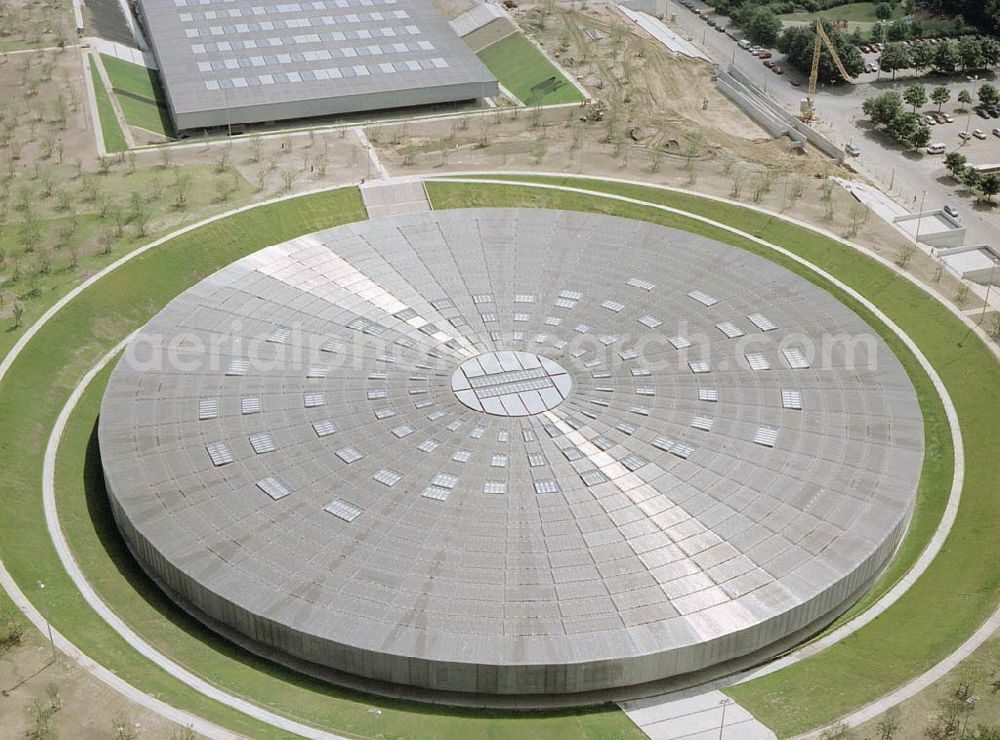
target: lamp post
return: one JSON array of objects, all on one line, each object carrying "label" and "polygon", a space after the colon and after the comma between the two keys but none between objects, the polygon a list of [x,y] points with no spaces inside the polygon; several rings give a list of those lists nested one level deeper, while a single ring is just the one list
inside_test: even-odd
[{"label": "lamp post", "polygon": [[729,704],[733,703],[734,700],[728,697],[725,697],[719,702],[722,707],[722,717],[720,725],[719,736],[719,740],[723,740],[723,736],[725,725],[726,710]]},{"label": "lamp post", "polygon": [[992,266],[990,272],[990,276],[987,283],[987,289],[982,312],[978,324],[981,325],[985,319],[986,312],[989,306],[989,301],[990,293],[995,276],[998,260],[999,259],[991,254]]},{"label": "lamp post", "polygon": [[924,204],[927,192],[925,189],[922,194],[920,206],[918,214],[918,219],[916,228],[915,239],[915,244],[919,244],[919,235],[922,217],[922,215],[924,208]]},{"label": "lamp post", "polygon": [[[45,618],[47,630],[50,643],[51,653],[51,662],[53,663],[56,661],[57,657],[51,623],[46,615]],[[43,592],[46,586],[41,580],[37,580],[37,587]]]}]

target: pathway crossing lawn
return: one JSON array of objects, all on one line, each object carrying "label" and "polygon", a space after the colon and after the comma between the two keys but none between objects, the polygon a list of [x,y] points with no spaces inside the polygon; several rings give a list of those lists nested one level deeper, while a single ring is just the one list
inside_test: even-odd
[{"label": "pathway crossing lawn", "polygon": [[500,82],[526,105],[531,106],[581,102],[583,97],[578,89],[562,75],[536,47],[520,33],[514,33],[478,52],[478,56]]},{"label": "pathway crossing lawn", "polygon": [[129,124],[166,136],[173,136],[173,130],[158,74],[141,66],[107,55],[101,55],[101,59],[116,94],[123,113]]},{"label": "pathway crossing lawn", "polygon": [[90,72],[95,90],[96,105],[106,151],[110,153],[124,152],[128,147],[110,99],[109,95],[91,59],[90,64]]}]

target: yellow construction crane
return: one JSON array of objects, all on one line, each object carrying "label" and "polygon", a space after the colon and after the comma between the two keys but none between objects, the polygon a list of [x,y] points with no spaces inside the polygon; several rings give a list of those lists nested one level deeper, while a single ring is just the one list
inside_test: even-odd
[{"label": "yellow construction crane", "polygon": [[814,100],[816,92],[822,44],[826,46],[836,67],[845,81],[852,79],[843,64],[834,46],[825,31],[822,19],[817,19],[812,62],[806,99],[802,102],[800,107],[801,119],[806,122],[811,121],[815,114]]}]

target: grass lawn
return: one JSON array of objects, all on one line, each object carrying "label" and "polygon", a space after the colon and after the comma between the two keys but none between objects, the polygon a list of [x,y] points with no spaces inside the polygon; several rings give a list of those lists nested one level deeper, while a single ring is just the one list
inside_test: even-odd
[{"label": "grass lawn", "polygon": [[[1000,545],[995,522],[1000,520],[1000,497],[996,496],[995,453],[992,432],[1000,407],[1000,367],[987,347],[967,333],[966,326],[930,296],[881,265],[834,240],[751,209],[643,187],[585,179],[540,177],[531,179],[638,198],[669,205],[721,221],[786,248],[835,275],[877,305],[914,340],[942,376],[961,419],[966,466],[962,502],[952,533],[933,564],[903,597],[875,621],[837,645],[781,671],[727,690],[731,695],[780,736],[792,735],[827,723],[879,697],[929,668],[956,648],[995,610],[1000,593]],[[541,205],[545,203],[581,207],[585,196],[554,198],[519,188],[469,191],[458,185],[428,183],[428,192],[437,207],[476,203]],[[939,417],[924,427],[928,442],[922,490],[924,496],[915,526],[927,533],[934,528],[945,498],[946,465],[933,465],[938,454],[948,454]],[[918,395],[925,416],[935,405],[917,382]],[[632,207],[594,204],[604,211]],[[911,555],[920,547],[914,538]],[[757,245],[739,245],[758,252]],[[937,482],[925,476],[932,469]],[[899,341],[888,342],[896,351]],[[909,370],[913,361],[902,360]]]},{"label": "grass lawn", "polygon": [[[799,12],[787,14],[780,16],[781,20],[804,21],[813,21],[821,17],[828,20],[843,20],[851,22],[868,22],[873,23],[879,20],[875,14],[875,8],[878,3],[872,2],[856,2],[841,5],[817,12]],[[893,14],[890,20],[900,19],[906,16],[901,4],[892,4]]]},{"label": "grass lawn", "polygon": [[578,89],[563,76],[533,44],[520,33],[515,33],[481,50],[477,55],[500,82],[526,105],[530,106],[577,102],[584,100]]},{"label": "grass lawn", "polygon": [[101,126],[105,150],[110,153],[121,152],[127,150],[127,144],[111,102],[109,95],[98,72],[94,67],[94,62],[92,58],[88,60],[91,76],[95,91],[96,105]]},{"label": "grass lawn", "polygon": [[107,55],[101,55],[101,59],[113,87],[126,120],[132,125],[169,137],[173,137],[173,129],[157,72]]},{"label": "grass lawn", "polygon": [[[860,254],[822,236],[767,215],[695,197],[598,181],[566,180],[569,184],[663,202],[724,221],[802,254],[872,298],[918,342],[945,377],[964,422],[967,461],[965,499],[949,547],[909,594],[872,625],[838,646],[796,666],[734,690],[733,695],[781,734],[815,726],[879,695],[932,662],[966,636],[995,603],[1000,579],[995,571],[1000,545],[992,531],[1000,513],[990,463],[989,426],[1000,408],[1000,371],[986,348],[974,338],[955,348],[963,326],[926,294]],[[237,257],[290,237],[365,217],[357,189],[348,188],[252,210],[187,234],[141,256],[80,295],[38,333],[0,386],[0,418],[9,419],[0,437],[0,503],[8,514],[0,520],[0,556],[25,591],[53,622],[92,657],[144,689],[253,737],[276,736],[274,732],[189,690],[131,651],[86,605],[60,566],[45,529],[40,496],[41,457],[51,424],[79,376],[123,336],[149,319],[168,299]],[[72,545],[94,586],[137,631],[207,679],[281,712],[341,732],[387,736],[504,738],[518,736],[609,738],[636,736],[637,731],[620,711],[603,709],[543,716],[453,712],[374,699],[327,687],[262,663],[210,635],[171,606],[136,569],[109,522],[93,445],[93,429],[106,372],[92,387],[75,414],[60,452],[57,481],[60,513]],[[501,186],[428,183],[434,207],[521,205],[585,209],[664,223],[732,243],[785,264],[789,261],[750,241],[687,218],[640,206],[590,196]],[[925,415],[928,456],[921,481],[925,489],[916,520],[932,531],[943,501],[949,451],[938,404],[898,339],[886,338],[912,376]],[[34,585],[39,578],[47,583],[44,600]],[[368,706],[382,707],[382,715],[368,714]],[[791,263],[786,266],[808,276],[808,271]],[[807,673],[785,676],[807,665]]]}]

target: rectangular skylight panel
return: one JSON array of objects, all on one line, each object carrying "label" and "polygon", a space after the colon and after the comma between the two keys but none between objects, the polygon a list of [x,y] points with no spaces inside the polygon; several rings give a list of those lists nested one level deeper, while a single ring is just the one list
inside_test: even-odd
[{"label": "rectangular skylight panel", "polygon": [[306,376],[309,379],[323,379],[328,377],[329,369],[325,367],[309,367]]},{"label": "rectangular skylight panel", "polygon": [[432,300],[431,303],[432,307],[439,311],[449,308],[453,307],[454,305],[453,301],[449,298],[445,297],[447,298],[443,298]]},{"label": "rectangular skylight panel", "polygon": [[798,410],[802,410],[802,393],[798,390],[782,390],[781,392],[782,404],[785,409]]},{"label": "rectangular skylight panel", "polygon": [[305,409],[306,408],[316,408],[325,405],[325,395],[320,392],[308,392],[303,395]]},{"label": "rectangular skylight panel", "polygon": [[603,451],[607,450],[614,446],[614,441],[609,438],[602,435],[595,437],[591,440],[593,444]]},{"label": "rectangular skylight panel", "polygon": [[469,435],[472,438],[477,439],[481,439],[484,435],[486,428],[482,426],[475,426],[471,431]]},{"label": "rectangular skylight panel", "polygon": [[530,467],[540,467],[549,464],[544,454],[538,453],[532,453],[528,455],[528,461]]},{"label": "rectangular skylight panel", "polygon": [[234,462],[234,457],[228,446],[223,441],[217,441],[206,444],[206,449],[214,466],[219,467]]},{"label": "rectangular skylight panel", "polygon": [[395,318],[396,318],[402,321],[408,321],[416,317],[417,315],[416,311],[412,307],[407,307],[393,314]]},{"label": "rectangular skylight panel", "polygon": [[241,398],[241,413],[244,415],[256,414],[262,412],[262,404],[260,396],[249,396]]},{"label": "rectangular skylight panel", "polygon": [[479,294],[473,296],[473,300],[475,304],[479,305],[484,304],[493,303],[493,296],[489,294]]},{"label": "rectangular skylight panel", "polygon": [[557,493],[560,490],[558,482],[554,479],[548,478],[543,479],[534,480],[534,487],[537,494]]},{"label": "rectangular skylight panel", "polygon": [[244,376],[249,368],[249,360],[245,359],[232,359],[228,367],[226,373],[227,376]]},{"label": "rectangular skylight panel", "polygon": [[490,463],[491,467],[506,467],[508,462],[508,456],[502,453],[498,453],[492,455]]},{"label": "rectangular skylight panel", "polygon": [[602,302],[600,306],[615,313],[622,311],[625,306],[623,303],[609,299]]},{"label": "rectangular skylight panel", "polygon": [[635,453],[630,453],[623,458],[620,462],[628,470],[633,472],[648,464],[648,460]]},{"label": "rectangular skylight panel", "polygon": [[650,291],[655,288],[655,284],[651,282],[637,278],[630,278],[627,282],[628,286],[639,288],[643,290]]},{"label": "rectangular skylight panel", "polygon": [[447,489],[452,489],[457,484],[458,476],[454,474],[446,473],[440,473],[431,481],[431,485]]},{"label": "rectangular skylight panel", "polygon": [[635,377],[644,377],[651,376],[652,372],[649,368],[641,367],[634,367],[630,369],[631,375]]},{"label": "rectangular skylight panel", "polygon": [[628,411],[631,413],[642,416],[647,416],[650,414],[650,410],[647,406],[635,405],[629,407]]},{"label": "rectangular skylight panel", "polygon": [[481,320],[485,323],[496,323],[498,320],[498,315],[492,312],[480,314]]},{"label": "rectangular skylight panel", "polygon": [[589,403],[602,407],[608,407],[610,403],[606,400],[598,398],[594,398],[592,399],[588,399]]},{"label": "rectangular skylight panel", "polygon": [[670,448],[669,452],[674,455],[681,458],[686,459],[694,452],[694,447],[686,443],[677,442]]},{"label": "rectangular skylight panel", "polygon": [[605,346],[609,346],[613,344],[618,341],[619,337],[616,335],[604,335],[599,337],[599,341]]},{"label": "rectangular skylight panel", "polygon": [[201,398],[199,401],[199,420],[205,420],[219,417],[220,411],[220,398]]},{"label": "rectangular skylight panel", "polygon": [[386,408],[376,409],[375,414],[376,419],[381,420],[394,417],[397,413],[396,410],[390,407],[384,407]]},{"label": "rectangular skylight panel", "polygon": [[509,440],[509,430],[505,429],[499,429],[497,436],[497,443],[507,443]]},{"label": "rectangular skylight panel", "polygon": [[330,338],[324,342],[320,349],[324,352],[331,353],[336,353],[342,351],[344,347],[343,341],[338,338]]},{"label": "rectangular skylight panel", "polygon": [[396,427],[391,430],[393,435],[398,438],[402,438],[407,436],[411,434],[415,431],[414,427],[408,424],[404,424]]},{"label": "rectangular skylight panel", "polygon": [[782,353],[791,369],[806,369],[810,367],[809,363],[802,348],[797,346],[793,346],[786,349],[782,349]]},{"label": "rectangular skylight panel", "polygon": [[514,303],[535,303],[535,294],[515,294],[514,299]]},{"label": "rectangular skylight panel", "polygon": [[382,372],[373,372],[368,374],[367,379],[370,380],[387,380],[389,374]]},{"label": "rectangular skylight panel", "polygon": [[534,430],[529,428],[524,428],[526,429],[522,429],[522,437],[523,441],[528,442],[532,442],[537,441],[537,436]]},{"label": "rectangular skylight panel", "polygon": [[697,301],[705,306],[711,306],[718,303],[718,299],[699,290],[695,290],[688,293],[689,297]]},{"label": "rectangular skylight panel", "polygon": [[580,459],[583,457],[583,453],[575,446],[569,446],[567,447],[561,448],[561,451],[567,459],[572,462]]},{"label": "rectangular skylight panel", "polygon": [[440,446],[441,442],[435,438],[432,437],[425,440],[419,445],[418,444],[417,449],[423,452],[428,453]]},{"label": "rectangular skylight panel", "polygon": [[447,488],[431,485],[426,488],[422,494],[422,496],[428,498],[440,501],[446,501],[450,492]]},{"label": "rectangular skylight panel", "polygon": [[388,394],[387,390],[383,389],[371,389],[366,392],[366,396],[368,400],[377,400],[386,398]]},{"label": "rectangular skylight panel", "polygon": [[638,358],[639,354],[634,350],[626,350],[619,353],[619,357],[623,360],[627,361]]},{"label": "rectangular skylight panel", "polygon": [[414,408],[418,410],[422,410],[422,409],[430,407],[434,405],[434,401],[429,399],[414,403]]},{"label": "rectangular skylight panel", "polygon": [[256,454],[263,454],[275,451],[277,446],[271,434],[264,432],[260,432],[249,435],[249,441]]},{"label": "rectangular skylight panel", "polygon": [[764,371],[772,369],[766,356],[761,352],[749,352],[745,354],[745,358],[750,368],[755,371]]},{"label": "rectangular skylight panel", "polygon": [[266,340],[275,344],[283,344],[288,341],[288,337],[292,336],[292,330],[285,326],[280,326],[276,328]]},{"label": "rectangular skylight panel", "polygon": [[720,330],[725,336],[731,339],[741,337],[745,335],[745,332],[734,323],[730,321],[727,321],[716,324],[716,328]]},{"label": "rectangular skylight panel", "polygon": [[507,486],[506,482],[497,480],[486,480],[484,483],[484,488],[483,492],[486,494],[507,494]]},{"label": "rectangular skylight panel", "polygon": [[550,316],[545,318],[544,323],[545,325],[554,326],[558,326],[561,322],[562,318]]},{"label": "rectangular skylight panel", "polygon": [[312,426],[316,435],[320,438],[334,434],[336,430],[335,426],[332,420],[327,419],[313,422]]},{"label": "rectangular skylight panel", "polygon": [[403,474],[393,469],[386,468],[378,471],[373,475],[373,480],[388,487],[392,487],[402,479]]},{"label": "rectangular skylight panel", "polygon": [[471,457],[471,451],[467,449],[459,449],[453,454],[451,459],[456,462],[460,463],[464,463],[468,462]]},{"label": "rectangular skylight panel", "polygon": [[635,426],[624,422],[620,422],[615,425],[615,429],[622,433],[630,436],[634,434],[636,430]]},{"label": "rectangular skylight panel", "polygon": [[564,298],[557,298],[554,302],[554,306],[559,308],[568,309],[572,309],[577,305],[577,301],[572,300]]},{"label": "rectangular skylight panel", "polygon": [[513,313],[513,321],[516,323],[524,323],[528,322],[530,317],[528,313],[518,312]]},{"label": "rectangular skylight panel", "polygon": [[292,493],[292,489],[282,480],[275,476],[270,476],[256,481],[256,486],[274,500],[278,500]]},{"label": "rectangular skylight panel", "polygon": [[696,415],[691,422],[691,427],[705,431],[711,431],[714,420],[712,417],[701,415]]},{"label": "rectangular skylight panel", "polygon": [[427,415],[426,418],[430,421],[435,421],[446,416],[446,412],[441,410],[437,410]]},{"label": "rectangular skylight panel", "polygon": [[636,395],[645,396],[656,396],[655,388],[651,387],[643,386],[636,386],[635,391]]},{"label": "rectangular skylight panel", "polygon": [[683,349],[692,346],[692,343],[689,338],[683,335],[675,335],[677,336],[668,337],[668,341],[677,349]]},{"label": "rectangular skylight panel", "polygon": [[705,360],[698,360],[696,361],[692,361],[688,363],[689,367],[694,374],[703,374],[711,372],[711,367],[709,361]]},{"label": "rectangular skylight panel", "polygon": [[675,443],[672,439],[660,436],[653,439],[651,444],[659,449],[668,452]]},{"label": "rectangular skylight panel", "polygon": [[350,464],[359,460],[363,457],[362,453],[354,447],[344,447],[335,452],[336,456],[342,460],[345,464]]},{"label": "rectangular skylight panel", "polygon": [[591,487],[606,482],[607,480],[606,476],[599,470],[595,469],[589,469],[580,473],[580,476],[586,486]]},{"label": "rectangular skylight panel", "polygon": [[571,300],[577,301],[582,298],[582,293],[580,292],[564,290],[559,293],[559,297]]},{"label": "rectangular skylight panel", "polygon": [[700,388],[698,392],[698,397],[700,401],[711,402],[717,402],[719,397],[717,389],[711,388]]},{"label": "rectangular skylight panel", "polygon": [[778,429],[773,427],[765,426],[760,426],[755,432],[753,440],[756,444],[768,447],[772,447],[775,445],[778,434]]},{"label": "rectangular skylight panel", "polygon": [[777,325],[765,315],[761,313],[756,313],[746,316],[757,328],[763,332],[765,332],[777,329]]},{"label": "rectangular skylight panel", "polygon": [[362,509],[355,505],[340,499],[334,499],[323,509],[327,512],[347,522],[352,522],[362,513]]},{"label": "rectangular skylight panel", "polygon": [[651,329],[661,326],[663,322],[653,316],[649,315],[644,315],[638,319],[638,322]]}]

